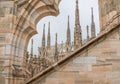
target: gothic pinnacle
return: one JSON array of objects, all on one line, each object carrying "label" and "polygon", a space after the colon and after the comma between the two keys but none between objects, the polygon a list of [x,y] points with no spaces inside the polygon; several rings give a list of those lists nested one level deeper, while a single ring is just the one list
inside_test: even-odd
[{"label": "gothic pinnacle", "polygon": [[94,22],[94,17],[93,12],[93,8],[91,8],[91,12],[92,18],[92,22]]},{"label": "gothic pinnacle", "polygon": [[57,43],[57,33],[54,35],[56,35],[55,42],[55,53],[54,60],[57,61],[58,61],[58,56]]},{"label": "gothic pinnacle", "polygon": [[44,23],[43,31],[42,42],[42,48],[45,48],[45,25]]},{"label": "gothic pinnacle", "polygon": [[51,41],[50,28],[50,21],[48,26],[48,30],[47,43],[47,47],[49,50],[51,45]]},{"label": "gothic pinnacle", "polygon": [[96,36],[95,24],[94,20],[93,9],[92,7],[91,9],[91,38],[95,38]]},{"label": "gothic pinnacle", "polygon": [[70,31],[70,27],[69,16],[68,17],[68,21],[67,34],[67,39],[66,44],[69,45],[71,44],[71,38]]},{"label": "gothic pinnacle", "polygon": [[33,38],[31,41],[31,58],[33,55]]},{"label": "gothic pinnacle", "polygon": [[78,24],[80,24],[79,15],[79,11],[78,0],[76,0],[76,7],[75,18],[75,22],[76,26]]},{"label": "gothic pinnacle", "polygon": [[76,0],[76,5],[75,18],[75,23],[74,36],[74,48],[76,49],[82,46],[82,35],[81,28],[80,24],[79,13],[78,0]]},{"label": "gothic pinnacle", "polygon": [[86,28],[87,32],[87,40],[88,42],[90,38],[89,37],[89,26],[87,24]]},{"label": "gothic pinnacle", "polygon": [[31,47],[30,58],[30,63],[33,59],[32,60],[33,56],[33,38],[31,41]]}]

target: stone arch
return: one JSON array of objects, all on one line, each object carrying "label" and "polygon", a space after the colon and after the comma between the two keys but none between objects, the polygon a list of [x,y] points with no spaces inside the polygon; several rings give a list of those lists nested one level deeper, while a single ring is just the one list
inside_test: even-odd
[{"label": "stone arch", "polygon": [[56,16],[56,13],[54,12],[47,12],[43,13],[43,14],[38,16],[38,18],[36,18],[35,23],[38,23],[41,18],[42,20],[42,17],[49,16],[51,15]]},{"label": "stone arch", "polygon": [[[28,6],[27,8],[26,6],[26,12],[24,9],[21,11],[24,11],[20,17],[18,19],[16,27],[17,28],[21,27],[22,28],[26,28],[24,27],[24,23],[25,23],[29,21],[29,25],[32,25],[30,24],[33,23],[35,24],[32,24],[34,29],[35,27],[36,29],[36,25],[40,19],[46,16],[52,15],[53,16],[57,16],[59,12],[58,10],[59,9],[54,6],[57,4],[43,3],[47,0],[40,0],[42,1],[36,0],[35,1],[31,1]],[[36,13],[38,17],[37,16],[33,22],[32,21],[32,18],[31,20],[32,16],[33,15]],[[31,4],[34,3],[33,7],[32,5],[33,9],[31,10],[30,11],[30,6],[29,5]],[[40,3],[42,4],[44,5],[40,6],[42,5],[38,6]],[[13,33],[18,33],[16,31]],[[57,1],[59,2],[60,0]],[[37,3],[38,1],[39,3]]]},{"label": "stone arch", "polygon": [[[25,45],[24,48],[26,49],[28,45],[28,43],[30,39],[33,35],[37,34],[38,33],[34,30],[31,30],[27,36],[24,38],[28,39],[25,41]],[[30,29],[32,29],[29,25],[29,28],[28,26],[24,32],[26,32]]]},{"label": "stone arch", "polygon": [[[35,9],[30,15],[29,17],[30,20],[33,20],[34,23],[33,24],[36,25],[38,22],[42,17],[49,16],[49,15],[52,15],[52,16],[57,16],[58,13],[56,11],[55,9],[53,9],[54,7],[52,8],[52,6],[51,5],[44,5]],[[33,17],[34,17],[34,20]],[[34,16],[35,16],[35,17]]]},{"label": "stone arch", "polygon": [[[23,10],[22,8],[22,12],[20,18],[19,16],[17,21],[16,23],[17,25],[15,27],[14,34],[13,43],[17,45],[15,46],[19,48],[13,50],[15,55],[16,53],[19,56],[23,56],[24,53],[27,48],[28,45],[27,45],[30,39],[33,35],[37,34],[36,26],[38,22],[41,19],[46,16],[57,16],[59,14],[58,5],[57,3],[52,3],[52,4],[50,3],[46,0],[31,0],[31,2],[27,1],[29,2],[24,4],[26,4],[26,6]],[[57,0],[58,2],[61,0]]]},{"label": "stone arch", "polygon": [[[57,16],[59,13],[58,7],[60,0],[1,0],[0,2],[4,3],[6,4],[0,4],[4,6],[4,5],[8,6],[9,9],[10,7],[11,12],[7,17],[5,16],[0,17],[0,18],[5,19],[5,22],[3,23],[9,23],[10,25],[5,26],[5,31],[1,33],[5,36],[5,42],[2,43],[2,45],[5,45],[5,48],[1,48],[3,52],[4,53],[6,53],[1,57],[4,59],[4,58],[6,59],[7,58],[7,61],[5,60],[2,61],[4,61],[6,65],[5,66],[9,66],[11,67],[14,63],[14,65],[24,67],[25,61],[24,57],[28,44],[28,43],[30,39],[33,35],[37,34],[36,25],[40,19],[41,19],[46,16],[50,15],[55,16]],[[7,79],[7,75],[5,75],[5,81],[11,81],[11,83],[9,84],[15,84],[15,81],[20,81],[25,78],[20,77],[22,78],[21,80],[15,79],[14,78],[16,77],[12,77],[12,70],[8,67],[6,68],[8,69],[4,70],[6,74],[10,74],[11,79]],[[34,15],[33,19],[35,20],[32,20],[32,18],[33,14]],[[0,28],[0,30],[3,30],[3,28]],[[35,16],[36,13],[37,16]],[[1,9],[3,10],[2,7]],[[19,84],[21,83],[16,83]],[[9,56],[7,57],[5,56]],[[8,21],[9,20],[11,21]],[[10,37],[7,37],[8,36]]]},{"label": "stone arch", "polygon": [[[49,3],[49,1],[45,0],[40,0],[42,1],[38,0],[34,0],[36,1],[31,0],[31,2],[28,1],[27,5],[24,10],[23,8],[22,11],[21,15],[18,19],[16,27],[23,26],[24,26],[24,24],[27,20],[31,22],[32,24],[33,22],[34,27],[37,23],[34,23],[38,21],[34,21],[32,22],[32,19],[31,19],[33,15],[36,15],[37,13],[38,18],[40,15],[44,16],[40,18],[42,18],[46,16],[42,14],[47,13],[49,13],[49,16],[51,12],[51,15],[56,16],[59,14],[59,10],[58,7],[60,0],[55,0],[57,1],[53,0],[50,0],[55,2],[53,3]],[[33,2],[35,4],[32,4]],[[48,5],[47,3],[48,1]],[[40,5],[41,4],[43,5]],[[32,8],[31,6],[32,5]],[[37,17],[36,18],[37,20]],[[27,18],[29,19],[26,19]]]}]

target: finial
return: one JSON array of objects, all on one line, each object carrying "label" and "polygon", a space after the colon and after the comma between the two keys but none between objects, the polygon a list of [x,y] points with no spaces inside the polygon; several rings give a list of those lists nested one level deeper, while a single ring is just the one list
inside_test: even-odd
[{"label": "finial", "polygon": [[78,0],[76,0],[76,4],[78,4]]},{"label": "finial", "polygon": [[96,36],[96,32],[95,25],[93,12],[93,8],[91,6],[91,38],[97,37]]},{"label": "finial", "polygon": [[68,29],[70,26],[70,18],[68,14]]},{"label": "finial", "polygon": [[87,24],[86,28],[87,32],[87,41],[89,41],[89,26]]},{"label": "finial", "polygon": [[69,14],[68,16],[68,22],[69,20]]},{"label": "finial", "polygon": [[55,46],[55,52],[54,61],[58,61],[58,55],[57,44],[57,33],[54,35],[56,35]]},{"label": "finial", "polygon": [[45,31],[45,25],[44,23],[43,31]]},{"label": "finial", "polygon": [[49,27],[47,28],[50,28],[50,21],[49,23]]},{"label": "finial", "polygon": [[43,37],[45,33],[45,23],[43,26]]},{"label": "finial", "polygon": [[43,27],[43,31],[42,42],[42,47],[45,48],[45,23]]},{"label": "finial", "polygon": [[33,54],[33,38],[31,41],[31,57]]},{"label": "finial", "polygon": [[91,11],[92,19],[92,23],[94,20],[93,9],[93,7],[91,7]]},{"label": "finial", "polygon": [[50,48],[51,43],[51,39],[50,35],[51,37],[50,32],[50,22],[49,22],[48,26],[48,30],[47,43],[47,48]]},{"label": "finial", "polygon": [[56,42],[57,40],[57,32],[56,34]]},{"label": "finial", "polygon": [[91,7],[91,11],[93,15],[93,7]]}]

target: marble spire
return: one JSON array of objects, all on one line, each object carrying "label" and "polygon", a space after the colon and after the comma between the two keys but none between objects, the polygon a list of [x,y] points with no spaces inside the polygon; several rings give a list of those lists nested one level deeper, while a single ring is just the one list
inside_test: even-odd
[{"label": "marble spire", "polygon": [[92,7],[91,9],[91,38],[95,38],[96,36],[95,24],[94,20],[93,9]]},{"label": "marble spire", "polygon": [[76,0],[76,5],[75,18],[75,23],[74,36],[74,49],[76,49],[82,46],[82,35],[81,28],[80,24],[79,13],[78,0]]},{"label": "marble spire", "polygon": [[50,49],[51,45],[51,40],[50,27],[50,21],[48,26],[48,30],[47,43],[47,48]]}]

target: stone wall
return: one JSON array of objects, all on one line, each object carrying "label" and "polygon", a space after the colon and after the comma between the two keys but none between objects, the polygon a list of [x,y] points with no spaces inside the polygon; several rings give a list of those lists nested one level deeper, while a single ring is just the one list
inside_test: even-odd
[{"label": "stone wall", "polygon": [[[31,37],[37,33],[36,25],[41,18],[51,15],[56,16],[59,14],[58,3],[61,0],[56,0],[56,2],[55,3],[51,3],[47,0],[22,0],[22,3],[21,0],[0,0],[0,66],[1,64],[4,68],[5,67],[2,73],[6,80],[5,79],[5,84],[19,84],[23,83],[24,79],[25,79],[26,71],[25,72],[26,64],[25,53],[26,53],[29,41]],[[22,68],[22,69],[19,73],[19,69],[20,69]],[[18,67],[13,67],[13,66],[17,66]],[[53,1],[55,0],[50,0]],[[20,68],[18,68],[19,66]]]},{"label": "stone wall", "polygon": [[69,59],[60,65],[54,68],[54,70],[52,70],[46,74],[26,84],[119,84],[120,82],[120,46],[120,28],[117,28],[110,32],[106,35],[102,36],[101,38],[85,48],[81,51],[77,53],[79,54],[73,55],[73,57]]}]

